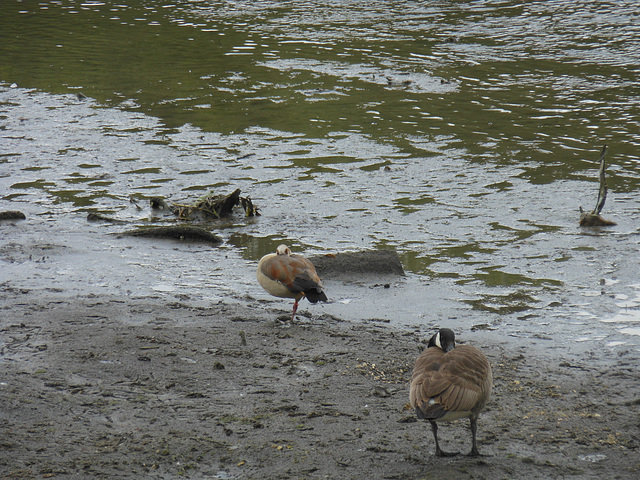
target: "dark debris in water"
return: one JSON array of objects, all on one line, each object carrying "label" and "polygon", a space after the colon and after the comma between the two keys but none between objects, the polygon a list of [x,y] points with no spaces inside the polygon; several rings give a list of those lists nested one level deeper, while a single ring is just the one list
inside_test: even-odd
[{"label": "dark debris in water", "polygon": [[[161,197],[150,198],[151,208],[157,210],[166,210],[177,216],[182,220],[193,220],[198,219],[202,220],[217,219],[231,215],[235,207],[240,206],[244,209],[246,216],[253,216],[260,215],[257,209],[249,198],[240,196],[240,190],[238,189],[228,195],[216,195],[212,192],[199,198],[191,204],[168,203]],[[152,238],[165,238],[188,241],[196,241],[210,243],[216,245],[222,243],[222,239],[204,228],[186,224],[164,226],[145,226],[119,233],[118,235]],[[87,219],[89,221],[120,223],[128,223],[99,213],[89,213]]]},{"label": "dark debris in water", "polygon": [[258,208],[254,205],[250,198],[240,196],[241,190],[237,189],[229,195],[222,195],[216,194],[212,191],[189,204],[169,203],[159,197],[155,197],[151,199],[151,206],[155,209],[169,210],[181,219],[193,219],[197,218],[210,219],[217,219],[230,216],[236,206],[241,206],[245,212],[245,216],[251,217],[260,215]]}]

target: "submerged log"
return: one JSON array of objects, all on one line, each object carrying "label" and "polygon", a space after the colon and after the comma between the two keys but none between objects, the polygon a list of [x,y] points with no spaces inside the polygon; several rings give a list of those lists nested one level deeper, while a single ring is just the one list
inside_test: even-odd
[{"label": "submerged log", "polygon": [[600,216],[600,214],[604,206],[608,189],[606,182],[605,171],[605,154],[607,149],[607,145],[604,145],[600,158],[599,179],[600,187],[595,208],[590,212],[585,212],[580,206],[580,226],[612,226],[617,224],[613,221],[607,220]]},{"label": "submerged log", "polygon": [[213,244],[218,244],[222,243],[222,239],[203,228],[187,225],[178,225],[174,226],[142,227],[122,232],[118,235],[155,238],[167,238],[180,240],[201,241]]}]

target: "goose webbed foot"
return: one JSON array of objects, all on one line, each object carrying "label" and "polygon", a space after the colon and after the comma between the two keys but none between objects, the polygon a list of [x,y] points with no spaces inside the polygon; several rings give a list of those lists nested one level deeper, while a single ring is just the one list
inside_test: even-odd
[{"label": "goose webbed foot", "polygon": [[459,454],[459,452],[446,452],[440,449],[437,435],[438,427],[436,422],[430,419],[429,421],[431,425],[434,438],[436,447],[435,455],[439,457],[450,457],[455,456]]},{"label": "goose webbed foot", "polygon": [[472,449],[470,453],[466,455],[469,457],[489,457],[493,455],[488,454],[483,454],[479,452],[477,448],[476,449]]}]

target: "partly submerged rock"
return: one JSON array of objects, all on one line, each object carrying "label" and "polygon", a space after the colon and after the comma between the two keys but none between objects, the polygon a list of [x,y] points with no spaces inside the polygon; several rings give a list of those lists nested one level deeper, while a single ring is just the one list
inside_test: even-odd
[{"label": "partly submerged rock", "polygon": [[361,277],[378,276],[402,276],[405,274],[399,257],[396,251],[392,250],[365,250],[354,252],[345,252],[334,254],[315,256],[309,258],[312,262],[321,278],[328,278],[349,277],[355,280]]},{"label": "partly submerged rock", "polygon": [[24,213],[20,211],[2,211],[4,212],[0,212],[0,220],[22,220],[26,219],[26,217]]}]

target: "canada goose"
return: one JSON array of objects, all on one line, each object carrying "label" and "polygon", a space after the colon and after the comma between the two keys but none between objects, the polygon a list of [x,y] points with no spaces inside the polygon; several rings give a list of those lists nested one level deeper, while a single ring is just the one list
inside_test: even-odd
[{"label": "canada goose", "polygon": [[477,348],[467,345],[455,346],[455,336],[453,331],[447,328],[441,328],[430,340],[427,347],[416,360],[413,371],[410,389],[410,403],[419,418],[428,420],[431,424],[436,446],[436,456],[452,456],[458,454],[444,452],[440,449],[437,434],[438,427],[436,422],[448,421],[469,417],[472,436],[472,448],[469,456],[480,456],[476,443],[477,419],[489,398],[492,385],[492,374],[490,365],[485,355]]},{"label": "canada goose", "polygon": [[292,254],[290,249],[286,245],[282,244],[277,247],[276,253],[264,255],[259,262],[257,269],[257,279],[261,286],[270,294],[277,297],[294,299],[292,321],[294,320],[299,300],[305,296],[311,303],[328,300],[323,290],[322,280],[317,275],[314,265],[307,259],[300,255]]}]

